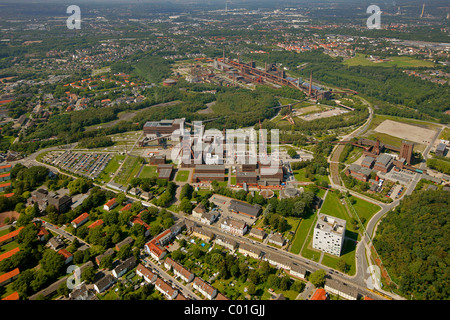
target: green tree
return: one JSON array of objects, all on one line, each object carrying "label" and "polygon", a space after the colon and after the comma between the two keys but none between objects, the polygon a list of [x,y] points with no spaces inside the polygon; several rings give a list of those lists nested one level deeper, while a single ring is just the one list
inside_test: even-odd
[{"label": "green tree", "polygon": [[193,205],[192,204],[188,198],[183,198],[179,206],[179,209],[184,212],[189,214],[191,213],[193,209]]},{"label": "green tree", "polygon": [[61,283],[57,290],[58,295],[60,295],[66,297],[69,295],[70,291],[67,286],[66,282],[62,282],[64,283]]},{"label": "green tree", "polygon": [[43,270],[47,272],[51,278],[52,277],[55,276],[61,273],[62,269],[64,265],[64,260],[61,255],[56,252],[52,250],[45,250],[45,251],[41,260],[40,259],[40,264]]},{"label": "green tree", "polygon": [[325,283],[325,279],[326,273],[323,269],[320,269],[316,271],[312,273],[311,273],[308,279],[315,287],[323,287]]},{"label": "green tree", "polygon": [[95,279],[96,271],[94,267],[90,266],[87,266],[83,271],[81,275],[81,279],[82,281],[86,281],[88,283],[93,283]]}]

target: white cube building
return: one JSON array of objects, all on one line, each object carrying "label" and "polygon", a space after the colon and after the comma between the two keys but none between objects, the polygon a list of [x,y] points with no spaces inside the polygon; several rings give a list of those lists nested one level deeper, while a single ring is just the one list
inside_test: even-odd
[{"label": "white cube building", "polygon": [[323,214],[320,214],[318,220],[314,229],[313,248],[317,249],[336,256],[340,256],[344,240],[345,234],[346,221],[345,220]]}]

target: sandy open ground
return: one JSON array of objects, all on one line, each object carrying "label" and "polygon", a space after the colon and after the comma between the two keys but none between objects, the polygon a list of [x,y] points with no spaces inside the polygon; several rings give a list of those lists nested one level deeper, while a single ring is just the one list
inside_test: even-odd
[{"label": "sandy open ground", "polygon": [[333,108],[335,109],[325,111],[323,112],[316,113],[303,116],[299,117],[302,119],[308,121],[310,121],[322,118],[326,118],[343,114],[349,112],[349,111],[344,109],[338,108]]},{"label": "sandy open ground", "polygon": [[394,121],[390,120],[384,120],[378,127],[374,129],[374,131],[386,134],[421,144],[426,144],[430,143],[434,136],[436,132],[433,130],[428,129],[417,126]]},{"label": "sandy open ground", "polygon": [[13,211],[6,211],[8,212],[4,212],[0,213],[0,227],[4,226],[4,219],[8,217],[11,219],[13,217],[17,220],[20,214],[20,213]]}]

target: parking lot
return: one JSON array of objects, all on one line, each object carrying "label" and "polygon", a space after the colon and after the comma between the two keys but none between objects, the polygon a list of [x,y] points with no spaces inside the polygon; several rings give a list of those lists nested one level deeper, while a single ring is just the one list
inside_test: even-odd
[{"label": "parking lot", "polygon": [[47,155],[43,159],[44,162],[79,175],[94,179],[103,171],[112,158],[112,153],[92,153],[65,151],[66,152],[59,151],[57,152],[53,152]]},{"label": "parking lot", "polygon": [[392,188],[388,193],[387,195],[392,199],[394,200],[399,198],[404,191],[405,191],[405,187],[399,184],[397,184],[392,187]]}]

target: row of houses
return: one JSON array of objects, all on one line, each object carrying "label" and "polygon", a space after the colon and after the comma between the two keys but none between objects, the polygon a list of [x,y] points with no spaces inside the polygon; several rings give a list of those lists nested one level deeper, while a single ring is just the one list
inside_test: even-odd
[{"label": "row of houses", "polygon": [[[127,259],[123,261],[117,266],[112,270],[111,274],[106,275],[96,282],[94,284],[94,288],[97,293],[101,293],[105,291],[111,287],[111,286],[117,282],[117,279],[136,266],[136,259],[133,255]],[[108,252],[109,255],[112,252]],[[98,256],[97,255],[96,260],[97,261]],[[100,260],[101,262],[101,257]]]}]

